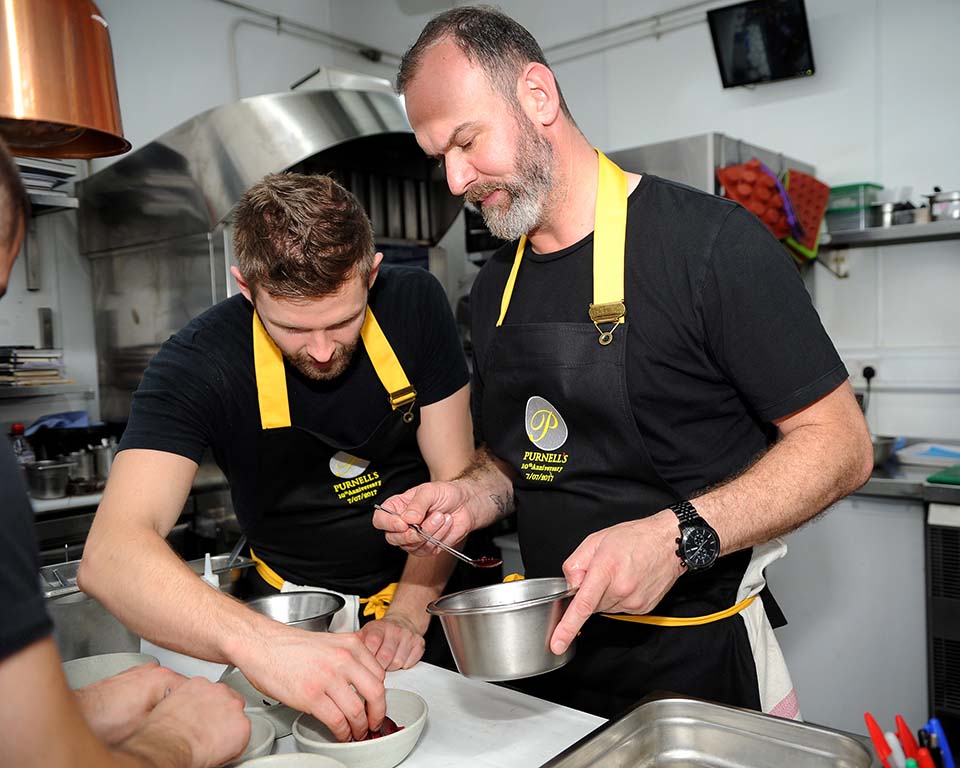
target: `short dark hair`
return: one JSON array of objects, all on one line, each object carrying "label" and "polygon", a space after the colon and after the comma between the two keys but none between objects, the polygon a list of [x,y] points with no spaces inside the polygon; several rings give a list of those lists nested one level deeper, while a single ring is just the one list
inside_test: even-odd
[{"label": "short dark hair", "polygon": [[[531,62],[540,63],[549,68],[541,47],[527,29],[499,10],[489,6],[468,6],[456,8],[440,13],[429,21],[414,44],[407,50],[402,59],[396,81],[397,92],[403,94],[420,67],[424,53],[432,46],[446,39],[451,39],[471,62],[483,69],[493,86],[512,104],[516,104],[516,83],[522,69]],[[557,86],[561,108],[567,117],[572,118],[558,83]]]},{"label": "short dark hair", "polygon": [[12,247],[30,215],[31,207],[18,167],[5,142],[0,137],[0,245],[4,248]]},{"label": "short dark hair", "polygon": [[288,298],[317,298],[333,294],[356,273],[366,280],[372,269],[375,250],[372,227],[366,214],[356,197],[327,175],[279,173],[267,176],[243,195],[234,212],[234,241],[239,270],[253,293],[260,287],[273,296]]}]

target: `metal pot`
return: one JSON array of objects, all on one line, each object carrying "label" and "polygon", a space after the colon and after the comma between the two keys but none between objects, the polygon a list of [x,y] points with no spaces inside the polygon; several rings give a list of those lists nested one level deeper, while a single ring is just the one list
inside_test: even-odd
[{"label": "metal pot", "polygon": [[80,561],[75,560],[41,567],[39,575],[46,602],[46,607],[54,625],[54,638],[63,661],[104,653],[138,652],[140,648],[140,638],[125,627],[96,600],[78,589],[76,582],[76,576]]},{"label": "metal pot", "polygon": [[896,440],[896,437],[878,436],[872,436],[874,459],[874,466],[881,466],[893,457]]},{"label": "metal pot", "polygon": [[574,657],[575,642],[559,657],[550,650],[549,641],[576,589],[569,588],[564,577],[521,580],[461,591],[441,598],[427,605],[427,612],[439,617],[459,671],[467,677],[491,681],[504,681],[537,675],[562,667]]},{"label": "metal pot", "polygon": [[85,482],[92,480],[95,476],[95,462],[93,454],[85,450],[78,450],[68,454],[68,458],[72,465],[69,475],[70,479]]},{"label": "metal pot", "polygon": [[42,460],[25,464],[26,477],[30,495],[37,499],[52,499],[65,497],[73,463],[65,461]]},{"label": "metal pot", "polygon": [[93,455],[96,469],[96,477],[101,481],[106,482],[117,450],[117,444],[114,438],[107,442],[105,438],[105,442],[100,445],[89,447]]},{"label": "metal pot", "polygon": [[931,221],[946,219],[960,219],[960,191],[942,192],[939,187],[934,187],[934,194],[924,196],[930,201]]}]

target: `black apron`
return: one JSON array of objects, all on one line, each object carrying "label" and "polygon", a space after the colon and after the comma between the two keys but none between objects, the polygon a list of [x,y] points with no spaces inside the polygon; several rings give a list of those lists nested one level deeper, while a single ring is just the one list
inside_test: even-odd
[{"label": "black apron", "polygon": [[[497,325],[483,373],[482,428],[492,452],[516,470],[515,494],[520,548],[527,577],[562,576],[562,563],[589,534],[622,522],[653,515],[681,499],[657,472],[632,413],[626,376],[627,334],[625,311],[591,314],[593,322]],[[541,697],[610,718],[653,690],[664,690],[757,709],[760,705],[755,666],[747,633],[737,616],[696,626],[669,627],[631,623],[595,616],[586,623],[577,642],[576,657],[563,669],[511,685]],[[704,574],[685,573],[651,613],[671,617],[701,617],[731,608],[752,553],[748,550],[725,556]],[[594,246],[596,308],[613,306],[598,293],[598,278],[610,282],[595,266],[610,248],[610,238],[601,237],[599,217]],[[521,251],[505,293],[500,322],[505,317]],[[623,194],[622,219],[625,228],[626,180],[624,176],[618,194]],[[601,190],[606,159],[601,155]],[[622,295],[622,256],[618,265]],[[605,203],[598,194],[598,214]]]},{"label": "black apron", "polygon": [[349,594],[368,596],[399,579],[407,554],[389,544],[371,522],[371,505],[430,479],[415,437],[420,420],[414,391],[368,307],[361,338],[390,399],[391,410],[362,444],[348,446],[290,423],[283,358],[254,313],[255,360],[262,429],[257,443],[257,519],[246,531],[252,552],[283,580],[295,584],[323,587]]}]

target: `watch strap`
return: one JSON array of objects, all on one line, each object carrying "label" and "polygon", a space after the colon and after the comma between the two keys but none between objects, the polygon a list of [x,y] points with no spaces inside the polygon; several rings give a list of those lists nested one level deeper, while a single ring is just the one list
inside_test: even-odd
[{"label": "watch strap", "polygon": [[683,500],[669,507],[676,515],[681,526],[682,527],[687,524],[696,522],[702,519],[693,505],[687,500]]}]

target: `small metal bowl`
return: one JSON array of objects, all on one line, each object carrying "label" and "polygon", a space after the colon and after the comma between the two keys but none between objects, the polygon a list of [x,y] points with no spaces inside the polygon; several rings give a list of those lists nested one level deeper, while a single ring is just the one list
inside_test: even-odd
[{"label": "small metal bowl", "polygon": [[576,589],[568,586],[564,577],[521,580],[467,590],[443,597],[427,605],[428,614],[438,615],[459,671],[466,677],[492,681],[504,681],[537,675],[562,667],[574,657],[575,642],[562,655],[556,655],[549,649],[549,641]]},{"label": "small metal bowl", "polygon": [[874,457],[874,466],[881,466],[891,459],[893,455],[897,438],[884,436],[872,436],[872,440]]},{"label": "small metal bowl", "polygon": [[344,607],[345,601],[342,597],[321,591],[297,591],[299,592],[279,593],[249,600],[245,604],[252,609],[282,623],[310,631],[324,632],[328,630],[333,616],[339,610]]}]

